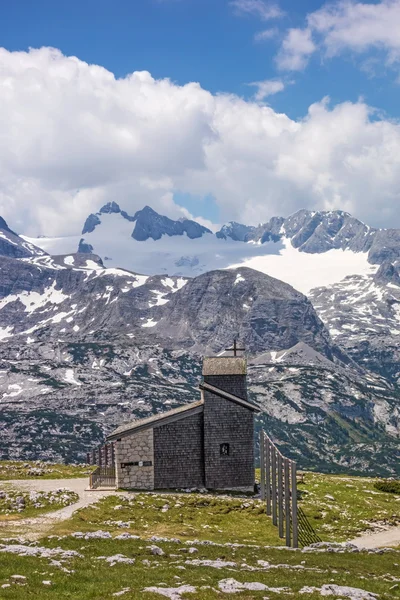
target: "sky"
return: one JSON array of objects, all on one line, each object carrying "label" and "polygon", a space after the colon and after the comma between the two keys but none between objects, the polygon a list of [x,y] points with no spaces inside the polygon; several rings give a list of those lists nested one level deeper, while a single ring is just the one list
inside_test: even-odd
[{"label": "sky", "polygon": [[345,210],[374,227],[400,227],[400,35],[400,0],[361,1],[279,0],[71,0],[67,3],[46,0],[3,2],[0,28],[0,213],[16,231],[30,235],[71,235],[79,232],[87,215],[113,199],[130,214],[147,204],[172,218],[193,217],[213,229],[230,219],[254,225],[276,215],[286,216],[301,208],[312,210]]}]

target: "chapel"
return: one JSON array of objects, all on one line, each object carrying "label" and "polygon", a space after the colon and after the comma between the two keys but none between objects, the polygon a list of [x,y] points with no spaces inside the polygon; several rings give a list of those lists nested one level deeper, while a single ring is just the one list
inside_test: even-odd
[{"label": "chapel", "polygon": [[209,490],[254,491],[254,415],[260,409],[247,399],[247,364],[245,358],[236,356],[236,343],[234,356],[207,357],[203,359],[202,380],[199,400],[160,414],[121,425],[108,436],[107,441],[113,443],[113,458],[115,465],[116,488],[140,490],[204,488]]}]

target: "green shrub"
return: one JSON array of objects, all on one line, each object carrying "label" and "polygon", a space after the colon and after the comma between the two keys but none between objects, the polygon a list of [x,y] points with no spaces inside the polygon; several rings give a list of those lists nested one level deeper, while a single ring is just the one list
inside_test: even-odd
[{"label": "green shrub", "polygon": [[380,491],[389,493],[400,494],[400,480],[381,480],[373,484],[375,488]]}]

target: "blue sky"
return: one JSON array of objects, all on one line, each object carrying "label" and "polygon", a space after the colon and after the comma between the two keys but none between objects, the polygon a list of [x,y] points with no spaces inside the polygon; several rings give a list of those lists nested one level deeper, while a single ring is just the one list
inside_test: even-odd
[{"label": "blue sky", "polygon": [[[171,99],[189,82],[199,82],[202,89],[212,94],[216,107],[202,107],[204,101],[196,91],[196,105],[202,104],[201,113],[190,125],[201,139],[193,138],[192,147],[199,143],[194,174],[192,163],[177,173],[178,167],[168,168],[154,180],[154,165],[150,164],[139,174],[147,190],[119,180],[122,196],[138,199],[129,201],[133,209],[146,200],[172,215],[183,205],[193,215],[217,222],[229,218],[250,221],[271,216],[280,208],[285,213],[302,206],[310,208],[345,208],[380,225],[397,212],[398,180],[382,194],[388,202],[380,211],[370,209],[357,196],[365,192],[361,173],[358,180],[349,179],[349,163],[353,172],[358,150],[362,153],[367,142],[369,158],[377,152],[385,170],[394,146],[383,153],[379,136],[389,139],[382,126],[372,131],[370,125],[376,121],[392,126],[391,135],[398,136],[400,43],[397,39],[400,22],[400,0],[354,1],[282,0],[278,3],[262,0],[73,0],[64,3],[47,0],[17,0],[3,4],[0,25],[0,43],[9,53],[2,59],[13,64],[9,76],[22,83],[28,72],[26,65],[16,67],[11,58],[17,50],[28,53],[30,48],[54,47],[63,55],[53,60],[62,79],[62,57],[76,56],[80,61],[100,66],[122,79],[134,72],[149,71],[155,82],[166,77],[171,80]],[[231,155],[232,141],[227,139],[224,154],[218,153],[221,166],[211,174],[203,172],[210,184],[198,181],[199,170],[208,168],[201,159],[209,150],[210,132],[222,140],[223,120],[218,97],[222,93],[246,100],[243,108],[244,130],[237,132],[233,146],[245,148],[252,142],[245,137],[260,126],[267,135],[256,157]],[[276,143],[274,129],[281,113],[292,125],[280,125],[279,139],[284,146],[287,127],[297,133],[299,123],[309,138],[308,149],[315,139],[324,147],[324,130],[331,132],[326,142],[330,149],[329,165],[316,165],[317,159],[303,166],[295,183],[291,161],[299,162],[285,150],[270,156],[270,145]],[[94,197],[102,182],[87,184],[86,178],[59,176],[66,164],[54,167],[54,151],[47,165],[42,162],[33,175],[35,185],[50,192],[52,184],[60,197],[66,191],[75,197],[85,189]],[[227,163],[239,165],[244,173],[250,173],[255,163],[266,159],[265,167],[232,185],[238,167],[228,174]],[[39,87],[44,95],[44,77],[53,82],[51,64],[40,59],[37,68],[42,70]],[[331,100],[322,114],[307,116],[311,105],[321,103],[327,95]],[[88,80],[93,88],[94,113],[99,108],[99,93],[88,71]],[[90,203],[88,194],[76,207],[77,221]],[[338,107],[342,107],[343,135],[339,143],[333,133],[341,128]],[[338,162],[349,137],[352,156]],[[237,100],[228,104],[234,130]],[[272,107],[271,124],[266,123],[263,107]],[[0,198],[0,210],[10,199],[9,188]],[[334,194],[327,190],[329,181],[338,182]],[[371,184],[375,194],[383,187],[378,180]],[[54,112],[54,119],[65,123],[64,115]],[[12,197],[15,205],[23,205],[27,200]],[[304,180],[310,168],[315,171],[305,185]],[[29,167],[23,176],[32,179],[33,170]],[[7,107],[14,112],[18,97]],[[157,188],[161,190],[158,196],[146,192]],[[70,93],[77,82],[71,75]],[[359,107],[355,116],[349,104]],[[248,125],[253,116],[260,123]],[[318,123],[325,129],[315,134]],[[258,117],[250,107],[257,104]],[[99,197],[109,194],[103,187]],[[261,172],[258,187],[253,183]],[[175,204],[166,198],[169,193],[175,200]],[[205,127],[199,133],[199,119]],[[120,118],[113,112],[112,123]],[[250,168],[241,163],[250,159]],[[265,81],[265,86],[249,85]],[[221,171],[227,176],[222,184]],[[35,107],[39,112],[43,99]],[[354,130],[359,118],[360,130]],[[204,111],[208,116],[203,124]]]},{"label": "blue sky", "polygon": [[[215,93],[221,92],[232,93],[248,98],[255,93],[248,83],[279,77],[274,60],[281,35],[290,27],[301,27],[306,16],[325,4],[319,0],[281,0],[280,6],[285,15],[269,24],[278,30],[276,37],[263,43],[257,43],[253,36],[269,26],[254,13],[238,15],[229,0],[70,0],[64,3],[51,0],[18,0],[3,4],[0,25],[0,39],[3,46],[10,50],[26,50],[30,47],[53,46],[68,55],[75,55],[87,62],[102,65],[120,77],[137,70],[148,70],[156,78],[168,77],[180,85],[196,80],[204,88]],[[286,75],[287,80],[294,81],[284,91],[269,99],[269,103],[277,110],[296,118],[303,116],[311,104],[329,94],[334,103],[357,100],[360,96],[370,105],[386,111],[393,116],[400,116],[399,86],[392,72],[381,65],[374,77],[360,69],[352,55],[326,60],[315,56],[306,72]],[[377,56],[375,51],[367,56]]]}]

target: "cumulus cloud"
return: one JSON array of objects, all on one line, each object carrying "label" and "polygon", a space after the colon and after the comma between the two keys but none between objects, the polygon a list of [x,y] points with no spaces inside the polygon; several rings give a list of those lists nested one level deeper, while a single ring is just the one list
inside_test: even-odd
[{"label": "cumulus cloud", "polygon": [[311,54],[318,50],[326,57],[333,57],[349,51],[359,54],[375,49],[383,52],[385,56],[385,62],[390,65],[398,63],[400,59],[400,37],[398,33],[400,26],[400,0],[382,0],[376,3],[365,3],[352,0],[341,0],[337,2],[327,4],[320,9],[307,15],[305,28],[292,29],[287,32],[278,56],[278,66],[284,69],[300,70],[305,67]]},{"label": "cumulus cloud", "polygon": [[231,0],[230,4],[238,15],[253,15],[263,20],[268,20],[281,17],[285,14],[276,3],[266,2],[263,0]]},{"label": "cumulus cloud", "polygon": [[276,58],[278,68],[284,70],[299,71],[304,69],[308,62],[309,58],[316,50],[316,46],[312,40],[310,29],[301,29],[293,28],[288,30],[284,38],[279,52]]},{"label": "cumulus cloud", "polygon": [[274,215],[287,215],[302,207],[312,209],[345,209],[373,225],[400,225],[398,206],[400,185],[400,125],[375,113],[364,102],[330,105],[328,99],[313,104],[303,119],[295,121],[269,107],[231,95],[213,95],[195,83],[179,86],[166,79],[156,80],[147,72],[135,72],[119,80],[104,68],[62,55],[58,50],[44,48],[27,52],[0,52],[0,213],[16,230],[31,234],[71,234],[79,232],[86,215],[112,199],[131,213],[147,204],[174,218],[188,214],[172,200],[175,190],[197,197],[214,196],[220,209],[222,220],[232,219],[248,223],[257,223]]},{"label": "cumulus cloud", "polygon": [[285,86],[284,82],[281,80],[265,80],[263,81],[253,82],[248,85],[258,88],[254,96],[254,97],[257,102],[261,102],[266,98],[279,92],[284,90]]}]

